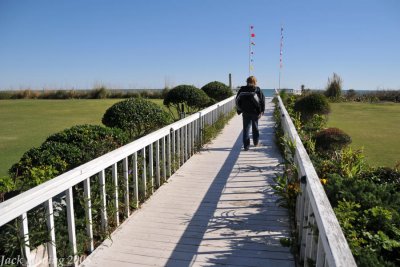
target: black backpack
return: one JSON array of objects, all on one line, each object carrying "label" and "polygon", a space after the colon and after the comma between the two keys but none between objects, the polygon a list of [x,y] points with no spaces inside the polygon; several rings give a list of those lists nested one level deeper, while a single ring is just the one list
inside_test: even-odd
[{"label": "black backpack", "polygon": [[252,92],[242,92],[237,96],[236,101],[236,106],[238,113],[246,112],[247,113],[258,113],[261,111],[261,107],[260,100],[258,93],[260,89],[258,87]]}]

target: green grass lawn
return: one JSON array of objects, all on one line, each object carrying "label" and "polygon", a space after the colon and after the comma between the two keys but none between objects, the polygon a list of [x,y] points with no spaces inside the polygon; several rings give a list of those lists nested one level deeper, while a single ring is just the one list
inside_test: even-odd
[{"label": "green grass lawn", "polygon": [[352,137],[352,148],[363,148],[368,162],[373,166],[384,166],[393,167],[396,163],[400,162],[400,104],[392,103],[380,103],[376,104],[364,103],[331,103],[332,111],[329,117],[328,126],[340,128]]},{"label": "green grass lawn", "polygon": [[[101,125],[101,120],[103,115],[108,108],[115,103],[121,101],[121,99],[103,99],[101,100],[0,100],[0,176],[5,176],[12,164],[18,161],[25,151],[33,147],[38,146],[50,135],[57,132],[75,125],[84,124],[97,124]],[[162,99],[150,100],[162,106]]]}]

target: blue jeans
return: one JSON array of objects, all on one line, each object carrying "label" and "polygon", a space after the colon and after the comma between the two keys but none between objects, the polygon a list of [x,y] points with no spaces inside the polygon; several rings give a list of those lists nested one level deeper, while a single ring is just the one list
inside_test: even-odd
[{"label": "blue jeans", "polygon": [[256,144],[258,143],[259,139],[258,119],[258,115],[256,114],[244,113],[242,114],[243,122],[243,144],[245,148],[250,146],[250,138],[249,134],[250,126],[252,126],[252,133],[253,143]]}]

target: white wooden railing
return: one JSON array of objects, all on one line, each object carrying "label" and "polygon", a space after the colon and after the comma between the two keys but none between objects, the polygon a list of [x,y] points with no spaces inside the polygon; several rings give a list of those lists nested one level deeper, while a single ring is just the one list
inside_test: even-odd
[{"label": "white wooden railing", "polygon": [[281,116],[281,124],[285,135],[295,144],[296,148],[294,158],[297,166],[301,187],[301,192],[297,198],[296,207],[296,226],[298,230],[298,237],[300,248],[300,260],[304,261],[304,266],[310,266],[310,261],[315,262],[315,266],[344,267],[349,267],[356,266],[355,261],[344,235],[313,165],[306,151],[291,119],[281,99],[278,94],[278,103]]},{"label": "white wooden railing", "polygon": [[[168,177],[194,154],[198,146],[202,144],[202,132],[205,126],[214,124],[221,115],[226,115],[234,109],[234,97],[229,98],[190,116],[167,126],[78,167],[69,171],[0,204],[0,227],[18,218],[21,222],[21,237],[25,242],[23,246],[25,260],[27,265],[32,265],[30,260],[28,212],[37,207],[44,205],[46,212],[46,219],[50,240],[47,244],[48,254],[48,261],[50,266],[57,266],[55,230],[53,211],[53,199],[62,194],[66,194],[66,205],[69,240],[73,254],[73,264],[77,265],[79,261],[77,253],[77,245],[75,223],[75,217],[73,201],[73,187],[83,182],[85,199],[86,225],[86,232],[89,243],[89,252],[94,251],[90,177],[97,175],[99,180],[101,201],[101,224],[103,228],[107,228],[108,220],[106,205],[106,197],[105,180],[110,178],[106,176],[106,170],[111,169],[112,179],[115,189],[112,196],[116,211],[114,220],[118,226],[120,222],[118,207],[119,200],[118,191],[118,163],[122,162],[124,186],[124,194],[123,199],[125,206],[125,214],[130,215],[130,205],[133,201],[138,206],[140,197],[145,198],[147,192],[159,187]],[[141,172],[142,176],[138,178],[138,156],[142,157]],[[141,180],[142,191],[138,187],[140,178]],[[133,184],[133,192],[129,193],[129,189]],[[151,188],[146,188],[149,183]],[[146,156],[148,163],[146,167]],[[128,171],[132,170],[132,174]]]}]

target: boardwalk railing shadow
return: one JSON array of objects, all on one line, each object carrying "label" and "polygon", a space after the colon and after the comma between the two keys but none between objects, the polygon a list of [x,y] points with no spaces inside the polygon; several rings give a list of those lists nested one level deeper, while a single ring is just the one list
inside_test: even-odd
[{"label": "boardwalk railing shadow", "polygon": [[189,261],[187,266],[190,266],[190,263],[197,254],[198,248],[203,238],[196,239],[192,239],[191,245],[189,250],[184,240],[191,239],[191,232],[200,232],[203,236],[207,231],[210,220],[213,221],[214,213],[217,207],[219,197],[222,193],[226,183],[238,158],[241,150],[241,134],[235,142],[226,160],[210,186],[199,207],[191,219],[185,231],[181,237],[174,250],[174,251],[166,265],[167,266],[176,266],[174,259],[181,258],[181,253],[179,252],[185,251]]}]

